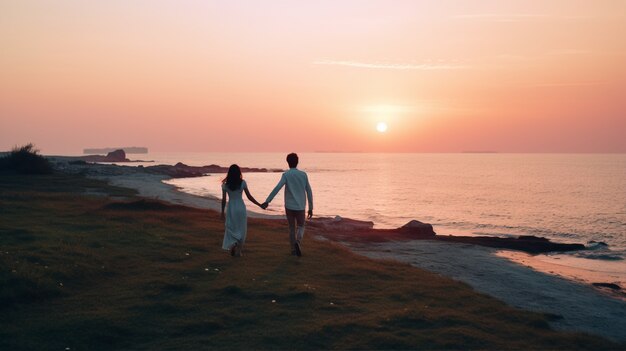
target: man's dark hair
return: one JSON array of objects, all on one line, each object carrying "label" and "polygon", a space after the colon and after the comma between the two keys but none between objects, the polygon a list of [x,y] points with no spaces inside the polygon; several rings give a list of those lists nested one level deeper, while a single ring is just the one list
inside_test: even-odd
[{"label": "man's dark hair", "polygon": [[288,164],[290,168],[296,168],[298,164],[299,158],[298,160],[298,155],[295,153],[291,153],[289,154],[288,154],[286,159]]}]

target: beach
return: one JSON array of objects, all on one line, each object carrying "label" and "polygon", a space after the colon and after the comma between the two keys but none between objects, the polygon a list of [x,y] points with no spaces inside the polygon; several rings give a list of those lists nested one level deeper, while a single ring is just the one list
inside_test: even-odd
[{"label": "beach", "polygon": [[[623,331],[626,327],[626,307],[623,292],[594,288],[591,284],[593,279],[605,279],[605,275],[591,277],[589,281],[577,281],[567,274],[568,270],[552,266],[530,264],[539,261],[539,256],[526,255],[518,251],[506,251],[473,245],[422,241],[357,242],[338,239],[335,235],[311,229],[310,233],[320,238],[327,238],[340,243],[354,252],[372,258],[393,260],[407,263],[468,284],[477,291],[497,298],[512,306],[553,316],[549,324],[560,330],[586,332],[622,342],[626,340]],[[175,186],[163,182],[169,177],[138,172],[132,168],[107,165],[88,166],[88,176],[107,181],[112,185],[135,189],[139,196],[202,209],[219,210],[219,202],[215,198],[198,196],[179,191]],[[275,214],[266,215],[250,211],[251,218],[282,219]],[[358,232],[349,235],[359,236]]]}]

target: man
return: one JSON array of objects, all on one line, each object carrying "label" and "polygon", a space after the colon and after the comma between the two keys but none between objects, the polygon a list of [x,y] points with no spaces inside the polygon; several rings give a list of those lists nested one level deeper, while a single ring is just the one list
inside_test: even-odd
[{"label": "man", "polygon": [[290,153],[286,159],[290,169],[283,173],[279,182],[261,206],[264,210],[266,208],[283,186],[285,186],[285,209],[286,215],[289,225],[289,231],[292,255],[302,256],[301,247],[304,231],[306,202],[308,198],[309,207],[308,214],[309,220],[313,215],[313,203],[311,187],[306,173],[297,169],[299,159],[296,153]]}]

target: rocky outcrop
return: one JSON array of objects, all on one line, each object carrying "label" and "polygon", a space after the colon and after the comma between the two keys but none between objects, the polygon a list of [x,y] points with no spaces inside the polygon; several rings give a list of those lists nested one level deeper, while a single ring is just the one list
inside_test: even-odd
[{"label": "rocky outcrop", "polygon": [[91,155],[79,157],[78,159],[88,162],[132,162],[126,158],[126,153],[122,149],[109,152],[106,156],[98,155]]},{"label": "rocky outcrop", "polygon": [[561,252],[587,249],[583,244],[556,243],[544,238],[532,236],[521,236],[513,238],[506,238],[482,236],[445,236],[436,234],[431,224],[413,220],[401,227],[394,229],[375,229],[372,222],[347,219],[338,216],[334,218],[320,218],[309,221],[307,225],[319,231],[321,235],[335,240],[355,242],[376,242],[410,240],[432,240],[470,244],[490,247],[523,251],[533,254],[552,252]]},{"label": "rocky outcrop", "polygon": [[[63,164],[74,166],[85,166],[91,168],[97,168],[97,171],[109,174],[127,173],[143,173],[164,175],[173,178],[198,177],[213,173],[227,173],[229,167],[224,167],[214,164],[203,166],[190,166],[180,162],[174,165],[162,165],[130,167],[124,167],[102,164],[93,164],[103,162],[127,163],[138,162],[152,162],[154,161],[131,160],[127,159],[124,150],[117,150],[106,155],[94,155],[75,157],[54,157],[58,167],[63,168]],[[241,167],[242,173],[265,172],[282,172],[282,169],[253,168],[249,167]],[[110,168],[115,166],[115,169]]]},{"label": "rocky outcrop", "polygon": [[[173,178],[197,177],[212,173],[227,173],[229,167],[224,167],[214,164],[203,166],[190,166],[180,162],[172,166],[170,165],[158,165],[145,167],[146,170],[152,173],[155,173],[167,175]],[[247,167],[241,167],[241,171],[244,173],[253,172],[282,172],[281,169],[251,168]]]},{"label": "rocky outcrop", "polygon": [[436,240],[450,242],[466,243],[471,244],[490,247],[518,250],[534,254],[550,252],[563,252],[581,250],[585,249],[584,244],[572,243],[556,243],[544,238],[532,236],[521,236],[514,238],[506,238],[483,236],[478,236],[474,237],[468,236],[437,236]]},{"label": "rocky outcrop", "polygon": [[151,173],[163,174],[173,178],[197,177],[202,176],[206,173],[201,172],[193,167],[187,166],[181,163],[177,163],[177,164],[173,166],[169,165],[159,165],[144,167],[144,169]]},{"label": "rocky outcrop", "polygon": [[601,288],[607,288],[609,289],[618,291],[622,289],[621,288],[618,284],[612,283],[608,283],[596,282],[591,284],[593,285],[593,286]]},{"label": "rocky outcrop", "polygon": [[88,148],[83,150],[83,153],[88,155],[97,154],[102,154],[107,153],[118,150],[122,150],[126,153],[129,154],[147,154],[148,152],[148,148],[144,147],[119,147],[115,148]]},{"label": "rocky outcrop", "polygon": [[435,237],[436,233],[435,233],[431,224],[425,223],[416,220],[412,220],[396,230],[410,234],[413,237],[424,237],[422,238],[431,237]]},{"label": "rocky outcrop", "polygon": [[361,221],[337,216],[333,218],[329,217],[316,218],[308,222],[307,226],[318,229],[325,236],[340,240],[363,242],[380,242],[392,240],[433,239],[436,235],[431,225],[414,220],[399,228],[393,229],[375,229],[372,221]]}]

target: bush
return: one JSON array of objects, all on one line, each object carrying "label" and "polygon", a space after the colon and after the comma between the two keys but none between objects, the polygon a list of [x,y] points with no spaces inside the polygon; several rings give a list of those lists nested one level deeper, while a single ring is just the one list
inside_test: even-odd
[{"label": "bush", "polygon": [[0,171],[13,171],[22,174],[48,174],[52,173],[52,167],[49,161],[44,157],[38,154],[39,150],[35,149],[34,145],[31,143],[20,147],[16,147],[7,155],[1,158],[0,159]]}]

